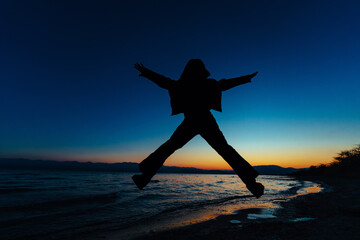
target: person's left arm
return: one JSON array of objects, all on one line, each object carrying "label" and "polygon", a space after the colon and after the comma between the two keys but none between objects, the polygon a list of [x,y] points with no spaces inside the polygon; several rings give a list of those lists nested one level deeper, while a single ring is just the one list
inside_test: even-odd
[{"label": "person's left arm", "polygon": [[227,79],[223,79],[219,80],[219,84],[221,91],[225,91],[234,87],[251,82],[251,79],[256,76],[258,72],[255,72],[255,73],[248,75],[243,76],[235,78]]}]

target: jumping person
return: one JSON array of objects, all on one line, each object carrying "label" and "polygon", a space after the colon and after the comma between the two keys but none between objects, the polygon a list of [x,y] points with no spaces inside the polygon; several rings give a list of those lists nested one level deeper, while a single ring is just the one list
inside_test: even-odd
[{"label": "jumping person", "polygon": [[191,59],[185,67],[180,79],[176,81],[161,75],[150,70],[139,63],[135,63],[135,68],[140,72],[140,76],[147,78],[152,81],[160,87],[169,91],[172,111],[172,115],[183,113],[185,118],[170,138],[154,152],[139,164],[141,175],[134,175],[132,178],[139,189],[143,189],[164,163],[167,158],[178,149],[182,147],[189,141],[199,133],[215,151],[233,168],[236,173],[245,184],[249,191],[258,198],[263,195],[264,187],[261,183],[256,182],[256,178],[259,174],[245,159],[240,156],[234,148],[229,145],[219,128],[217,123],[210,111],[210,109],[222,112],[221,103],[221,98],[222,92],[239,85],[251,82],[251,80],[257,73],[240,77],[228,79],[216,80],[208,78],[210,74],[205,67],[204,63],[199,59]]}]

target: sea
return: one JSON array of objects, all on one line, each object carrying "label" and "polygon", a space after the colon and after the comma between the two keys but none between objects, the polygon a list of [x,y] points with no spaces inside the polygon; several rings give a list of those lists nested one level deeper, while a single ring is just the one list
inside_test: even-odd
[{"label": "sea", "polygon": [[211,219],[223,214],[229,214],[240,209],[255,208],[262,208],[269,209],[278,207],[277,203],[301,195],[320,191],[321,187],[316,183],[299,180],[288,176],[268,175],[261,175],[256,179],[265,186],[265,193],[261,198],[257,199],[250,194],[237,175],[195,174],[157,174],[144,190],[138,190],[130,177],[135,173],[103,172],[45,171],[19,170],[0,170],[0,240],[37,239],[71,239],[75,236],[96,236],[100,239],[114,233],[121,239],[129,239],[148,232],[158,231],[195,223]]}]

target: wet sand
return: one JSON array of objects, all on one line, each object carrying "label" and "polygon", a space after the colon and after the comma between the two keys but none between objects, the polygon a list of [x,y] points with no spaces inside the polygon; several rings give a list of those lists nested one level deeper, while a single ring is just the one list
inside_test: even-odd
[{"label": "wet sand", "polygon": [[[230,215],[221,215],[214,219],[199,223],[160,232],[151,232],[135,239],[138,240],[148,240],[152,239],[175,240],[222,239],[236,239],[277,240],[281,239],[304,240],[343,239],[342,240],[359,239],[360,231],[360,179],[330,178],[306,178],[306,180],[319,183],[324,187],[324,191],[314,194],[310,194],[299,196],[288,201],[279,203],[280,207],[274,211],[267,209],[248,209],[242,210]],[[117,236],[113,236],[107,239],[115,240]]]}]

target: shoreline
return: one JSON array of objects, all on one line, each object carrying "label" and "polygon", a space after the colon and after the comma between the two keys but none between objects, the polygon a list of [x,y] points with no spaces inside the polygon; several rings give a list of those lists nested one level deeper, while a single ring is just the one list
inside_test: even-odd
[{"label": "shoreline", "polygon": [[[267,240],[290,239],[307,239],[311,240],[326,239],[357,239],[360,232],[357,224],[360,219],[360,204],[359,199],[360,178],[354,178],[350,179],[342,178],[327,178],[305,177],[296,177],[300,180],[311,181],[320,184],[324,187],[323,191],[313,194],[300,195],[287,201],[279,201],[280,208],[274,210],[254,208],[248,209],[242,209],[228,215],[220,215],[213,219],[167,230],[156,232],[150,232],[141,236],[130,238],[132,240],[169,239],[175,240],[180,239],[228,239],[262,239]],[[105,239],[114,240],[119,239],[114,235]]]}]

